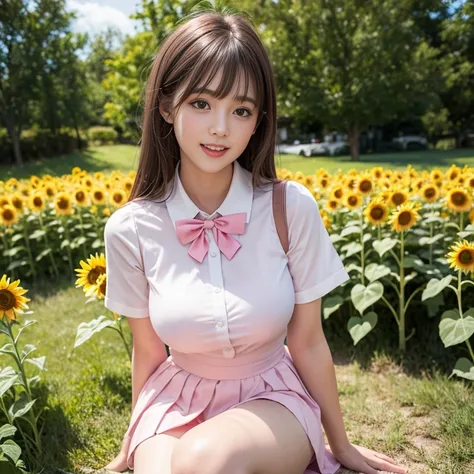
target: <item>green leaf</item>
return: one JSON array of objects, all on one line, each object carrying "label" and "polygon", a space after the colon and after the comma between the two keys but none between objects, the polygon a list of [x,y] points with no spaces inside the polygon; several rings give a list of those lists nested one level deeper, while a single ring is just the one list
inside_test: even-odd
[{"label": "green leaf", "polygon": [[344,301],[342,297],[339,295],[335,295],[333,296],[329,296],[325,299],[323,301],[323,311],[324,319],[328,319],[330,315],[336,311],[342,305]]},{"label": "green leaf", "polygon": [[9,424],[5,424],[0,427],[0,440],[4,438],[12,437],[15,433],[17,430],[18,429],[14,426]]},{"label": "green leaf", "polygon": [[23,238],[23,234],[21,233],[17,233],[11,238],[11,242],[14,243]]},{"label": "green leaf", "polygon": [[12,440],[6,440],[4,444],[0,445],[0,450],[9,458],[16,464],[19,459],[21,455],[21,448]]},{"label": "green leaf", "polygon": [[358,316],[350,318],[347,325],[347,328],[354,342],[354,346],[364,337],[371,331],[373,330],[376,325],[378,320],[378,315],[374,312],[370,312],[362,317],[358,317]]},{"label": "green leaf", "polygon": [[108,327],[113,327],[117,324],[115,322],[103,315],[102,315],[97,318],[87,323],[85,322],[79,324],[77,331],[75,343],[73,348],[76,348],[88,340],[95,334]]},{"label": "green leaf", "polygon": [[346,258],[358,253],[362,250],[362,246],[360,243],[354,242],[352,242],[342,248],[344,249],[342,250],[346,251]]},{"label": "green leaf", "polygon": [[27,250],[25,246],[17,246],[3,252],[3,255],[6,257],[13,257],[19,252],[23,250]]},{"label": "green leaf", "polygon": [[46,356],[42,356],[37,358],[26,359],[26,363],[27,362],[38,367],[41,370],[45,370],[44,366],[45,362]]},{"label": "green leaf", "polygon": [[371,282],[379,279],[390,274],[391,271],[390,268],[382,264],[372,263],[366,267],[365,271],[365,275]]},{"label": "green leaf", "polygon": [[382,241],[376,240],[373,243],[373,247],[379,255],[381,257],[387,252],[393,248],[398,242],[398,240],[396,239],[388,238],[384,238]]},{"label": "green leaf", "polygon": [[28,261],[26,260],[16,260],[18,261],[14,261],[9,264],[6,270],[9,271],[22,266],[28,265]]},{"label": "green leaf", "polygon": [[48,255],[48,254],[52,252],[52,249],[50,248],[46,248],[48,249],[45,249],[36,256],[35,261],[38,262],[43,258]]},{"label": "green leaf", "polygon": [[470,224],[466,226],[466,227],[462,232],[458,232],[458,234],[459,238],[464,239],[473,235],[474,235],[474,225],[472,224]]},{"label": "green leaf", "polygon": [[61,244],[60,247],[62,249],[66,247],[70,247],[70,241],[68,239],[64,239]]},{"label": "green leaf", "polygon": [[354,234],[360,234],[361,229],[360,228],[359,226],[353,225],[354,226],[349,226],[344,228],[341,233],[340,235],[343,237]]},{"label": "green leaf", "polygon": [[450,285],[452,279],[452,275],[449,275],[440,280],[434,278],[429,281],[425,289],[422,294],[422,302],[429,298],[432,298],[437,295]]},{"label": "green leaf", "polygon": [[26,392],[22,392],[19,398],[15,402],[9,409],[8,411],[10,415],[13,419],[18,418],[24,415],[29,411],[36,401],[36,399],[29,401],[27,397]]},{"label": "green leaf", "polygon": [[474,381],[474,364],[469,359],[465,358],[459,358],[452,372],[452,376],[453,374],[458,376],[469,380]]},{"label": "green leaf", "polygon": [[30,236],[29,234],[29,239],[30,239],[34,240],[42,238],[46,233],[45,231],[41,229],[36,229]]},{"label": "green leaf", "polygon": [[463,342],[469,339],[474,333],[474,307],[465,312],[462,319],[457,309],[447,311],[443,313],[439,326],[439,333],[445,347],[449,347]]},{"label": "green leaf", "polygon": [[3,369],[0,373],[0,398],[4,396],[4,395],[15,383],[19,377],[19,375],[12,367],[8,366]]},{"label": "green leaf", "polygon": [[370,283],[367,287],[361,284],[357,284],[352,288],[351,293],[351,298],[354,305],[360,314],[362,315],[367,308],[379,300],[383,296],[384,290],[383,284],[378,281]]},{"label": "green leaf", "polygon": [[30,344],[26,344],[23,349],[21,353],[21,362],[23,363],[24,361],[28,356],[30,354],[37,349],[34,345]]},{"label": "green leaf", "polygon": [[0,354],[9,354],[13,356],[16,356],[16,352],[15,352],[13,343],[6,343],[5,345],[0,348]]},{"label": "green leaf", "polygon": [[419,245],[421,246],[430,245],[435,243],[439,240],[443,239],[445,236],[445,235],[441,233],[442,234],[438,234],[432,237],[421,237],[419,240]]},{"label": "green leaf", "polygon": [[351,271],[356,270],[359,274],[362,273],[362,268],[361,266],[354,263],[351,263],[345,267],[347,273],[349,273]]}]

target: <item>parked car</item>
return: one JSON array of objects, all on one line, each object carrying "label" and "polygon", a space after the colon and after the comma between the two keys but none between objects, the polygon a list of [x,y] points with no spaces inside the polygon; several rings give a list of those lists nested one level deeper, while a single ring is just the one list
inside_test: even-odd
[{"label": "parked car", "polygon": [[427,149],[428,145],[428,141],[425,137],[416,135],[408,135],[399,137],[393,139],[393,143],[395,143],[399,148],[403,150],[422,149]]},{"label": "parked car", "polygon": [[341,154],[348,151],[348,146],[347,142],[320,142],[320,143],[288,144],[283,144],[277,145],[277,153],[284,154],[294,154],[305,157],[318,156],[333,156]]}]

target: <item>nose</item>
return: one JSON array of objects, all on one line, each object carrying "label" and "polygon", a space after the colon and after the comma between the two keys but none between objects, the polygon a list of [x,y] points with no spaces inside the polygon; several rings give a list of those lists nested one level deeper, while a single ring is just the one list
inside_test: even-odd
[{"label": "nose", "polygon": [[228,118],[225,111],[218,111],[214,114],[212,123],[209,130],[211,135],[225,136],[229,134],[229,125]]}]

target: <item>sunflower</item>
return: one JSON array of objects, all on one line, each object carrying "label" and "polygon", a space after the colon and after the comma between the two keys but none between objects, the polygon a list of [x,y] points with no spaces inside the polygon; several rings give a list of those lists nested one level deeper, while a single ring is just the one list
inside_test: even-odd
[{"label": "sunflower", "polygon": [[18,221],[18,214],[16,208],[11,205],[6,205],[1,208],[0,209],[0,222],[6,226],[11,226],[17,223]]},{"label": "sunflower", "polygon": [[354,210],[358,208],[362,205],[362,196],[359,194],[352,192],[346,194],[344,199],[344,203],[349,210]]},{"label": "sunflower", "polygon": [[455,187],[448,192],[447,199],[447,204],[450,209],[456,212],[461,212],[470,210],[472,206],[472,199],[465,189],[459,187]]},{"label": "sunflower", "polygon": [[85,206],[88,202],[88,195],[86,190],[79,188],[75,190],[73,194],[75,202],[80,206]]},{"label": "sunflower", "polygon": [[442,182],[443,178],[443,172],[438,168],[434,168],[436,169],[431,170],[430,174],[431,178],[436,184],[440,184]]},{"label": "sunflower", "polygon": [[11,202],[14,208],[15,207],[18,211],[22,212],[24,207],[24,198],[21,193],[17,191],[17,192],[14,193],[12,199],[11,197]]},{"label": "sunflower", "polygon": [[469,189],[474,190],[474,174],[471,174],[471,175],[467,177],[465,183],[466,187],[471,188]]},{"label": "sunflower", "polygon": [[408,201],[408,193],[402,190],[396,190],[391,193],[389,201],[392,206],[397,207],[403,204]]},{"label": "sunflower", "polygon": [[451,181],[457,181],[461,173],[461,169],[457,166],[453,164],[448,170],[445,175],[448,180]]},{"label": "sunflower", "polygon": [[89,290],[84,290],[86,298],[92,296],[97,299],[102,299],[105,297],[106,291],[106,273],[103,273],[98,276],[95,284],[90,286]]},{"label": "sunflower", "polygon": [[327,231],[329,232],[331,227],[331,219],[328,214],[325,210],[320,210],[320,215],[322,219],[324,225]]},{"label": "sunflower", "polygon": [[44,209],[45,205],[45,197],[43,193],[41,192],[35,192],[34,194],[30,196],[29,201],[29,205],[30,209],[31,209],[38,212]]},{"label": "sunflower", "polygon": [[17,280],[11,283],[9,278],[7,278],[5,273],[0,281],[0,319],[4,316],[9,320],[16,320],[16,313],[22,314],[24,309],[30,309],[26,303],[31,299],[21,296],[28,291],[19,286],[20,280]]},{"label": "sunflower", "polygon": [[371,170],[372,177],[373,176],[377,179],[381,179],[383,176],[383,168],[381,167],[376,167]]},{"label": "sunflower", "polygon": [[343,198],[344,190],[342,186],[339,185],[333,188],[332,188],[329,194],[329,199],[333,199],[334,200],[339,201]]},{"label": "sunflower", "polygon": [[368,175],[363,175],[357,180],[356,185],[356,190],[363,195],[369,195],[373,190],[374,186],[372,181]]},{"label": "sunflower", "polygon": [[55,200],[55,209],[57,214],[64,215],[69,215],[73,213],[72,202],[70,197],[68,193],[64,192],[61,192],[56,195]]},{"label": "sunflower", "polygon": [[96,204],[105,204],[106,199],[106,195],[104,191],[101,188],[95,187],[91,192],[92,201]]},{"label": "sunflower", "polygon": [[95,257],[91,254],[87,261],[81,260],[79,265],[83,268],[75,269],[78,278],[75,283],[77,288],[79,287],[83,287],[83,289],[86,294],[90,291],[92,286],[96,285],[99,276],[106,273],[106,262],[104,252],[99,255],[96,252]]},{"label": "sunflower", "polygon": [[371,201],[364,211],[364,214],[367,220],[376,226],[382,225],[387,220],[388,216],[388,207],[381,198],[376,198]]},{"label": "sunflower", "polygon": [[474,225],[474,208],[469,212],[468,216],[470,223]]},{"label": "sunflower", "polygon": [[456,243],[450,247],[451,252],[447,253],[446,256],[450,265],[450,269],[454,267],[457,271],[461,271],[467,274],[469,272],[474,272],[474,243],[464,240]]},{"label": "sunflower", "polygon": [[427,183],[429,184],[424,184],[419,193],[420,197],[425,201],[431,203],[435,202],[439,198],[440,194],[439,189],[436,185],[431,184]]},{"label": "sunflower", "polygon": [[334,199],[330,199],[326,201],[325,206],[327,210],[331,212],[335,212],[338,209],[339,205],[339,201],[338,201]]},{"label": "sunflower", "polygon": [[409,229],[415,225],[416,221],[420,219],[420,216],[418,212],[421,206],[413,201],[402,204],[392,211],[389,221],[395,231],[400,232],[404,231]]},{"label": "sunflower", "polygon": [[0,208],[6,205],[12,205],[11,201],[9,197],[5,195],[0,195]]}]

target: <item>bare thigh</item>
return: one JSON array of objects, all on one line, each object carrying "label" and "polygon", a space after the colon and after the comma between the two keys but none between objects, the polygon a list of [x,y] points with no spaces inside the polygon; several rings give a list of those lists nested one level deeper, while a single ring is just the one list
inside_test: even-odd
[{"label": "bare thigh", "polygon": [[172,474],[303,474],[314,453],[311,443],[299,421],[285,406],[271,400],[259,399],[247,402],[226,411],[196,426],[179,439],[172,453],[171,462]]},{"label": "bare thigh", "polygon": [[188,431],[193,428],[194,424],[188,424],[151,437],[145,440],[138,445],[135,451],[134,462],[134,474],[171,474],[171,457],[173,449],[181,437]]}]

